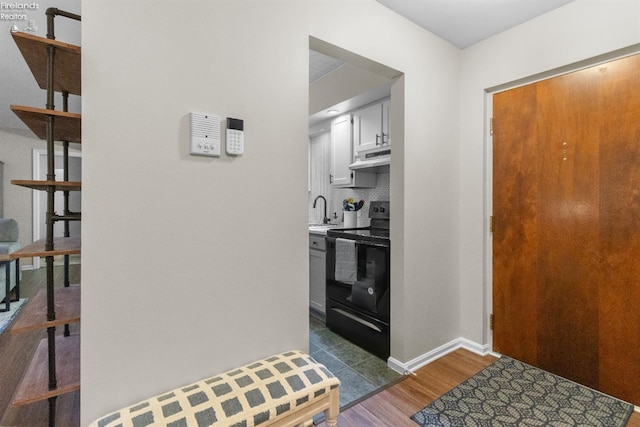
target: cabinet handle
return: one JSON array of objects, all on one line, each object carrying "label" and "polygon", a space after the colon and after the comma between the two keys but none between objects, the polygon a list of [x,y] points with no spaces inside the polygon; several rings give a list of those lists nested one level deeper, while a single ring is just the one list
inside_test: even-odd
[{"label": "cabinet handle", "polygon": [[379,142],[380,136],[379,134],[376,134],[376,146],[381,144]]},{"label": "cabinet handle", "polygon": [[[388,143],[388,138],[389,134],[383,133],[382,134],[382,145],[385,145],[383,144]],[[385,137],[387,137],[387,140],[385,140]]]},{"label": "cabinet handle", "polygon": [[330,180],[330,184],[333,183],[333,176],[331,173],[329,176]]}]

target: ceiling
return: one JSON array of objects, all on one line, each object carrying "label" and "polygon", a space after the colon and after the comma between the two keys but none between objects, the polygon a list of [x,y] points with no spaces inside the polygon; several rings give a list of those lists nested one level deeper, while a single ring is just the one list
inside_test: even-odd
[{"label": "ceiling", "polygon": [[[459,48],[463,49],[557,8],[567,4],[575,0],[376,0],[378,2]],[[342,66],[344,62],[310,49],[309,84]],[[310,125],[315,125],[329,119],[330,115],[325,112],[316,113],[310,117]],[[347,100],[349,106],[339,105],[330,108],[346,112],[345,108],[356,108],[361,105],[358,100]],[[368,97],[363,102],[371,102]]]},{"label": "ceiling", "polygon": [[323,76],[335,70],[344,64],[344,62],[338,59],[329,56],[311,49],[309,51],[309,61],[310,65],[309,70],[309,83],[311,83]]},{"label": "ceiling", "polygon": [[[575,0],[375,0],[385,6],[461,49],[465,48],[573,1]],[[310,83],[341,66],[344,62],[311,50],[310,55]]]},{"label": "ceiling", "polygon": [[380,3],[424,28],[462,49],[566,4],[575,0],[376,0]]}]

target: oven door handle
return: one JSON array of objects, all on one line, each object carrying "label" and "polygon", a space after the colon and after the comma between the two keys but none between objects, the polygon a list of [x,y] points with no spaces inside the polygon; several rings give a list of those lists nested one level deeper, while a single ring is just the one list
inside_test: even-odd
[{"label": "oven door handle", "polygon": [[332,308],[332,310],[359,323],[367,327],[380,333],[382,333],[382,330],[374,324],[358,317],[341,309],[336,308]]},{"label": "oven door handle", "polygon": [[380,243],[353,238],[351,238],[330,236],[326,238],[327,240],[335,243],[336,238],[341,238],[347,240],[351,240],[355,241],[356,245],[368,246],[384,248],[390,248],[390,244],[388,243]]}]

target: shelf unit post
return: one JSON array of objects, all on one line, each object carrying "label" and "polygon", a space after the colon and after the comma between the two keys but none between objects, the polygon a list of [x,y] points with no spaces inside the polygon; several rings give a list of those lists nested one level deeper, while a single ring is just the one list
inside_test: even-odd
[{"label": "shelf unit post", "polygon": [[[47,154],[47,168],[46,181],[31,181],[11,180],[13,184],[46,191],[46,238],[11,254],[12,258],[31,257],[44,257],[46,264],[46,288],[28,303],[21,312],[12,331],[16,333],[45,328],[47,332],[46,340],[42,340],[12,400],[14,405],[24,405],[47,399],[49,406],[49,427],[56,427],[56,403],[58,395],[77,390],[79,386],[79,337],[69,333],[69,322],[79,322],[80,286],[70,286],[69,255],[80,253],[80,239],[71,237],[69,221],[80,220],[80,214],[70,212],[69,191],[80,191],[80,182],[69,182],[69,142],[81,143],[80,114],[68,113],[68,98],[70,93],[80,95],[80,47],[55,41],[54,17],[61,16],[79,21],[81,16],[50,7],[46,12],[47,20],[47,39],[26,33],[11,33],[41,88],[46,90],[46,111],[38,108],[11,105],[11,108],[38,137],[46,140]],[[64,255],[64,288],[55,288],[54,260],[56,255]],[[63,176],[56,179],[55,170],[55,141],[63,141]],[[63,191],[64,213],[58,216],[55,211],[55,191]],[[64,221],[64,238],[54,237],[54,226],[57,221]],[[55,111],[55,91],[62,92],[63,112]],[[65,325],[64,338],[56,335],[56,325]],[[61,306],[56,305],[56,298],[60,298]],[[56,311],[60,311],[60,320]]]},{"label": "shelf unit post", "polygon": [[[71,212],[69,208],[70,204],[70,191],[66,190],[63,191],[64,205],[64,209],[63,214],[65,218],[64,223],[64,237],[70,237],[70,219]],[[69,180],[69,141],[64,140],[63,143],[63,175],[63,181],[68,182]],[[70,255],[64,255],[64,287],[70,287],[70,272],[69,268],[70,264]],[[63,111],[68,113],[68,103],[69,91],[63,91],[62,95],[63,99]],[[70,336],[70,329],[69,324],[64,324],[64,336],[66,337]]]},{"label": "shelf unit post", "polygon": [[[55,390],[57,386],[56,363],[56,327],[47,327],[48,353],[48,390]],[[55,57],[56,49],[52,46],[47,46],[47,96],[46,109],[55,110],[55,94],[54,90],[55,72]],[[46,236],[45,250],[54,250],[53,240],[54,236],[55,197],[55,188],[49,187],[47,191]],[[52,321],[56,320],[54,289],[54,257],[46,256],[47,294],[47,320]],[[55,146],[54,142],[55,130],[55,118],[49,115],[47,134],[47,181],[55,181]],[[53,396],[48,399],[49,407],[49,427],[55,427],[57,396]],[[53,21],[50,31],[53,37]]]}]

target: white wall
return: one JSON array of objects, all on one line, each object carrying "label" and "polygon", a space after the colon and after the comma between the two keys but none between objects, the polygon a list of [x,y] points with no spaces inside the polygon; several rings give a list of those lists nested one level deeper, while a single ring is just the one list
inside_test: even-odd
[{"label": "white wall", "polygon": [[[485,326],[489,284],[485,282],[485,196],[484,89],[640,42],[640,11],[637,1],[580,0],[461,52],[371,0],[232,0],[175,2],[143,0],[137,2],[94,0],[83,3],[83,239],[82,422],[149,395],[287,348],[307,348],[307,178],[308,36],[315,37],[405,73],[392,88],[393,106],[394,147],[391,176],[392,226],[392,357],[404,363],[460,336],[485,344],[490,338]],[[245,119],[246,154],[239,158],[200,159],[187,154],[188,111],[206,112]]]},{"label": "white wall", "polygon": [[[307,170],[308,38],[313,36],[406,73],[392,89],[392,98],[403,101],[393,107],[394,149],[391,180],[393,263],[392,321],[393,329],[392,356],[404,362],[458,337],[458,113],[459,51],[371,0],[284,0],[152,1],[95,0],[83,2],[83,167],[82,424],[108,411],[162,391],[275,352],[308,346]],[[187,113],[197,111],[245,119],[246,152],[241,158],[208,159],[187,155]]]},{"label": "white wall", "polygon": [[565,6],[464,50],[462,56],[460,166],[460,221],[461,335],[476,342],[490,344],[491,338],[488,328],[488,316],[491,306],[491,293],[490,272],[483,269],[491,256],[490,249],[486,249],[485,238],[488,233],[488,217],[485,211],[485,202],[490,202],[488,189],[491,172],[491,153],[490,140],[485,141],[485,89],[522,79],[530,80],[532,76],[562,67],[572,68],[571,64],[605,54],[640,42],[640,3],[636,0],[577,0]]}]

